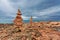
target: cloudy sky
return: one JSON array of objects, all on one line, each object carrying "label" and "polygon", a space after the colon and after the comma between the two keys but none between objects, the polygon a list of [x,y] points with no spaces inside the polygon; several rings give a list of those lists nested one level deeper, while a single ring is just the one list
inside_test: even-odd
[{"label": "cloudy sky", "polygon": [[5,23],[12,22],[16,15],[18,9],[20,9],[22,14],[22,16],[24,20],[29,20],[30,17],[33,16],[33,19],[36,20],[49,20],[56,21],[60,21],[60,0],[0,0],[0,23],[4,23],[7,22]]}]

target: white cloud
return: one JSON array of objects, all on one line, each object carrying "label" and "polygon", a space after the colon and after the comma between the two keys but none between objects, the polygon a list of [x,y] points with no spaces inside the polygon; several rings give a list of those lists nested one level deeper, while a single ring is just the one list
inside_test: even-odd
[{"label": "white cloud", "polygon": [[46,15],[51,15],[57,12],[60,12],[60,6],[53,6],[42,10],[38,10],[40,11],[33,9],[35,10],[31,10],[32,14],[34,14],[36,16],[43,16],[44,17]]},{"label": "white cloud", "polygon": [[6,13],[6,14],[11,13],[15,10],[10,4],[8,0],[0,0],[0,9],[1,7],[0,11],[1,10]]},{"label": "white cloud", "polygon": [[56,12],[59,12],[60,10],[60,6],[54,6],[46,9],[44,9],[40,11],[40,15],[44,16],[42,15],[48,15],[52,14]]},{"label": "white cloud", "polygon": [[32,13],[31,14],[34,16],[37,16],[37,18],[40,17],[43,19],[49,18],[49,15],[55,14],[56,12],[60,12],[60,6],[59,5],[57,6],[53,6],[42,10],[38,10],[40,11],[34,9],[32,10],[27,10],[24,12],[28,11]]},{"label": "white cloud", "polygon": [[[15,3],[8,0],[0,0],[0,10],[2,10],[3,12],[5,12],[6,16],[11,16],[11,17],[15,17],[16,16],[17,8],[14,8],[14,4],[16,7],[19,7],[20,6],[21,8],[27,8],[27,10],[25,10],[24,12],[31,12],[32,15],[34,15],[33,18],[39,18],[37,16],[41,16],[44,17],[44,15],[49,15],[56,12],[59,12],[60,11],[60,6],[55,6],[45,9],[39,11],[35,9],[32,10],[32,9],[28,9],[29,7],[32,7],[35,6],[43,2],[44,0],[30,0],[30,1],[29,0],[21,0],[16,3],[16,2]],[[27,16],[22,16],[24,20],[28,20],[30,17],[27,17]],[[17,6],[17,5],[19,5]],[[22,13],[24,13],[22,12]],[[29,13],[28,14],[29,15]],[[47,16],[46,17],[47,18]],[[27,8],[28,7],[28,8]]]},{"label": "white cloud", "polygon": [[[21,17],[25,20],[29,20],[31,18],[29,17],[23,16]],[[32,17],[33,19],[37,18],[39,18],[34,16]]]},{"label": "white cloud", "polygon": [[21,17],[25,20],[29,20],[29,17],[23,16]]},{"label": "white cloud", "polygon": [[[6,16],[15,17],[16,16],[16,12],[17,12],[16,8],[14,8],[14,6],[11,3],[13,3],[8,0],[0,0],[0,7],[1,9],[0,10],[4,12]],[[20,2],[16,3],[17,5],[20,5],[22,7],[26,8],[26,7],[31,7],[31,6],[37,5],[39,3],[39,0],[38,1],[37,0],[35,1],[35,4],[33,3],[34,2],[34,0],[32,0],[29,2],[29,0],[25,0],[23,1],[23,0],[20,0]],[[28,20],[30,17],[22,16],[24,20]],[[37,18],[37,17],[33,17],[33,18]],[[42,1],[40,0],[40,1]],[[15,3],[14,3],[15,4]],[[29,3],[29,4],[28,3]],[[7,19],[6,20],[7,20]]]},{"label": "white cloud", "polygon": [[17,5],[22,8],[26,8],[35,6],[43,2],[44,1],[46,0],[20,0],[17,2],[11,2],[11,4],[16,6]]}]

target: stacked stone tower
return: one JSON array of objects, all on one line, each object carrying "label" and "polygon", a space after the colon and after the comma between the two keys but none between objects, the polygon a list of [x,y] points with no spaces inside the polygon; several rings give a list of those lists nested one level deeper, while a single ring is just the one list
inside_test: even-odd
[{"label": "stacked stone tower", "polygon": [[33,20],[32,22],[32,17],[31,15],[30,22],[30,26],[32,26]]},{"label": "stacked stone tower", "polygon": [[21,16],[22,15],[20,10],[18,9],[17,15],[14,21],[14,26],[18,27],[22,27],[23,24],[23,20]]}]

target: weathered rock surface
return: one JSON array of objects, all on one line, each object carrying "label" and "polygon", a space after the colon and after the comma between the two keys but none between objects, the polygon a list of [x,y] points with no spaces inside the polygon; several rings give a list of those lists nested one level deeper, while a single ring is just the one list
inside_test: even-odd
[{"label": "weathered rock surface", "polygon": [[[17,27],[15,27],[13,25],[10,26],[9,24],[6,28],[4,24],[4,27],[2,27],[0,26],[1,28],[0,28],[1,30],[0,30],[0,40],[60,40],[60,31],[57,31],[60,30],[59,27],[48,27],[47,25],[42,25],[40,24],[40,26],[32,26],[32,27],[29,27],[29,24],[28,25],[27,24],[22,25],[25,27],[21,27],[21,29]],[[46,28],[45,26],[47,26]],[[25,26],[24,26],[25,25]],[[57,29],[58,29],[58,30]],[[23,31],[22,31],[23,30]]]}]

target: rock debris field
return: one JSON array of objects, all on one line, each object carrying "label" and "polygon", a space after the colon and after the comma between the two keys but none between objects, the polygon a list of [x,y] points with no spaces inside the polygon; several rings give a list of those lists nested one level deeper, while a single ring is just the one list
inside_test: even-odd
[{"label": "rock debris field", "polygon": [[15,27],[11,24],[0,24],[0,40],[60,40],[60,26],[56,26],[52,25],[54,26],[50,25],[50,26],[46,24],[39,24],[41,25],[37,24],[39,25],[34,25],[30,26],[29,24],[24,24],[21,28],[17,27]]}]

